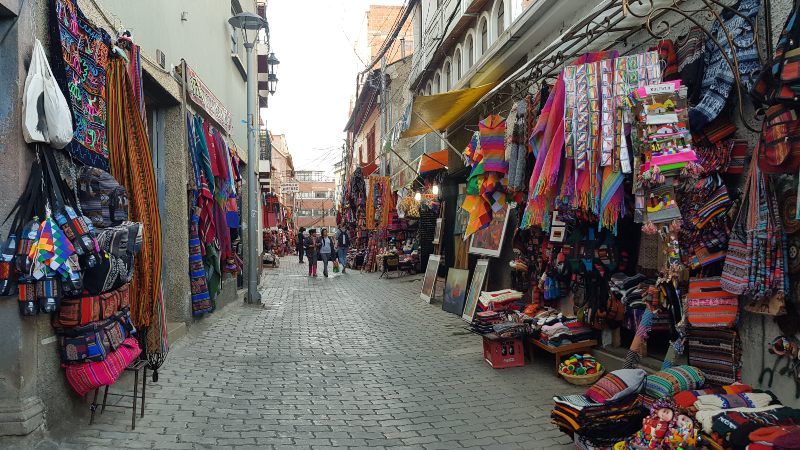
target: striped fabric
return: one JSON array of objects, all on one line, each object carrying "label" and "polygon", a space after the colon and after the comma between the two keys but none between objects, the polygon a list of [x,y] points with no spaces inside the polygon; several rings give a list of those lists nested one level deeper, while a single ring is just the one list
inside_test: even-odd
[{"label": "striped fabric", "polygon": [[198,229],[199,225],[199,219],[196,214],[192,214],[190,219],[189,236],[189,260],[191,299],[192,305],[192,315],[200,315],[206,313],[213,312],[214,306],[209,293],[206,277],[206,273],[203,261],[202,248],[202,244],[200,241]]},{"label": "striped fabric", "polygon": [[723,290],[721,286],[721,281],[719,277],[690,280],[687,302],[688,306],[687,319],[690,325],[694,327],[713,328],[729,328],[735,325],[738,312],[738,297]]},{"label": "striped fabric", "polygon": [[124,61],[120,59],[114,59],[108,65],[108,135],[109,157],[111,173],[127,191],[129,195],[129,219],[143,224],[142,244],[139,256],[136,260],[134,274],[131,284],[131,313],[136,327],[148,327],[158,313],[157,300],[161,291],[161,227],[158,206],[154,171],[149,143]]},{"label": "striped fabric", "polygon": [[705,383],[705,374],[698,368],[686,365],[671,368],[646,377],[645,386],[645,395],[656,399],[673,396],[677,392],[702,388]]},{"label": "striped fabric", "polygon": [[66,368],[66,377],[70,385],[78,395],[83,396],[87,393],[102,386],[106,386],[114,384],[122,373],[141,353],[138,341],[131,337],[124,341],[116,351],[109,352],[103,361],[69,365]]},{"label": "striped fabric", "polygon": [[731,384],[741,380],[741,357],[742,351],[740,338],[735,330],[690,328],[687,337],[688,363],[702,371],[710,383],[721,385]]},{"label": "striped fabric", "polygon": [[105,319],[112,316],[119,310],[130,305],[129,294],[129,285],[127,284],[113,291],[95,296],[87,295],[80,298],[62,299],[54,326],[64,328],[83,326],[93,322]]}]

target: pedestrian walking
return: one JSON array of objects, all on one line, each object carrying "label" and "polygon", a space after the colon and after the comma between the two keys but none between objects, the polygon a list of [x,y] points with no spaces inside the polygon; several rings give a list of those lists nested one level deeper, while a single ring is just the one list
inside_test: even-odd
[{"label": "pedestrian walking", "polygon": [[339,228],[336,235],[337,247],[338,258],[342,268],[342,274],[346,273],[347,254],[349,249],[350,243],[350,238],[348,230],[346,225]]},{"label": "pedestrian walking", "polygon": [[328,278],[328,262],[332,260],[334,256],[334,243],[332,238],[328,234],[328,229],[322,229],[320,242],[320,256],[323,262],[323,275]]},{"label": "pedestrian walking", "polygon": [[298,253],[299,259],[300,264],[304,263],[303,257],[304,253],[305,239],[305,233],[306,229],[305,227],[301,227],[298,232],[296,239],[296,248]]},{"label": "pedestrian walking", "polygon": [[309,264],[309,276],[317,277],[317,260],[320,241],[316,233],[316,229],[310,229],[307,236],[304,240],[306,256]]}]

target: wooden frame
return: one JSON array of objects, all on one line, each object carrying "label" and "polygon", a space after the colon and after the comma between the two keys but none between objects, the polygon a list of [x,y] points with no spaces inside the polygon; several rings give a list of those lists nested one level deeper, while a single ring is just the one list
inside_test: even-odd
[{"label": "wooden frame", "polygon": [[436,283],[438,275],[438,270],[440,263],[440,255],[431,255],[429,258],[422,284],[422,289],[420,295],[421,299],[431,303],[435,297],[436,287]]},{"label": "wooden frame", "polygon": [[435,244],[440,244],[443,225],[443,219],[439,217],[436,221],[434,236],[432,243]]},{"label": "wooden frame", "polygon": [[472,277],[472,278],[465,302],[462,318],[471,323],[474,317],[479,297],[482,291],[488,270],[489,260],[487,259],[481,259],[477,261]]},{"label": "wooden frame", "polygon": [[499,212],[494,214],[489,226],[473,234],[470,242],[469,253],[493,257],[498,257],[501,252],[508,221],[510,216],[511,203]]}]

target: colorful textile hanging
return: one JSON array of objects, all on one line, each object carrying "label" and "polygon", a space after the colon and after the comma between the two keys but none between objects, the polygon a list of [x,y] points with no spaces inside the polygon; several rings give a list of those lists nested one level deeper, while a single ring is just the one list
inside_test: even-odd
[{"label": "colorful textile hanging", "polygon": [[480,146],[485,177],[480,188],[480,195],[491,209],[492,213],[500,212],[505,206],[506,200],[504,178],[508,171],[508,163],[505,158],[505,148],[506,120],[497,115],[491,115],[479,123]]},{"label": "colorful textile hanging", "polygon": [[198,229],[199,227],[199,219],[196,214],[192,214],[190,219],[189,236],[189,262],[192,309],[192,315],[199,315],[213,311],[213,307],[209,293],[203,261],[202,250],[202,245],[200,241]]},{"label": "colorful textile hanging", "polygon": [[609,165],[602,168],[602,185],[599,211],[600,209],[599,224],[601,228],[605,228],[611,230],[615,235],[617,230],[617,221],[624,216],[625,212],[624,203],[624,186],[623,188],[624,175],[619,171],[614,170],[613,166]]},{"label": "colorful textile hanging", "polygon": [[70,154],[85,164],[107,170],[109,166],[109,148],[107,144],[107,74],[107,70],[111,38],[103,29],[95,27],[86,17],[80,9],[75,0],[51,0],[51,35],[54,53],[61,49],[53,58],[54,73],[70,105],[73,115],[74,134],[72,143],[68,147]]},{"label": "colorful textile hanging", "polygon": [[129,203],[129,219],[143,224],[141,250],[135,262],[135,269],[131,284],[131,315],[137,327],[149,326],[158,312],[158,301],[161,291],[161,228],[157,199],[155,177],[149,144],[124,60],[114,58],[108,65],[108,96],[109,100],[108,123],[109,161],[112,174],[128,193]]}]

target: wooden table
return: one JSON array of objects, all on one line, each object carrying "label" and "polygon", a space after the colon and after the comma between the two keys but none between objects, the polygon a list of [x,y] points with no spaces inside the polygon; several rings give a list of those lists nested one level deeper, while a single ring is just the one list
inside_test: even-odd
[{"label": "wooden table", "polygon": [[535,346],[547,352],[555,355],[555,369],[557,374],[559,374],[559,364],[560,366],[562,356],[575,353],[580,353],[589,350],[597,345],[597,340],[592,340],[580,341],[575,343],[554,347],[546,345],[537,339],[533,339],[532,341]]}]

